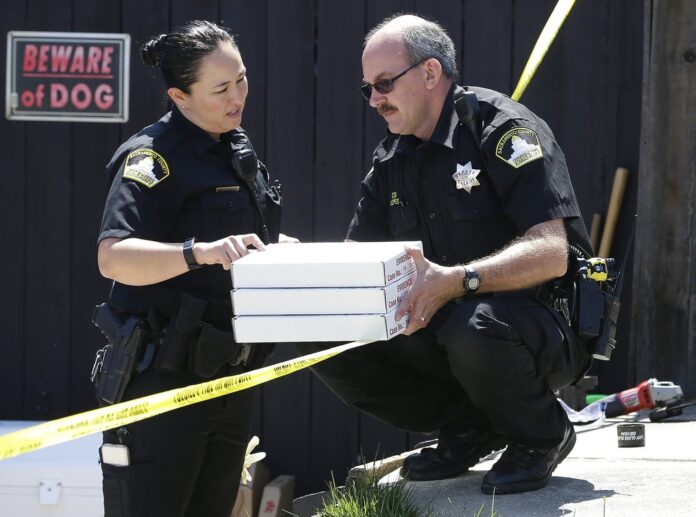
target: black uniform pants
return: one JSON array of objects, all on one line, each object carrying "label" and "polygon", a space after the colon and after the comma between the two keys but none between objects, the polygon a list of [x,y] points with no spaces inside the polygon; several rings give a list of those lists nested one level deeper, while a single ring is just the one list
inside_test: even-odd
[{"label": "black uniform pants", "polygon": [[[104,433],[104,443],[123,443],[129,448],[131,465],[121,466],[102,464],[105,517],[149,517],[156,516],[179,517],[229,517],[237,494],[240,476],[249,436],[253,396],[251,389],[178,409]],[[159,374],[151,366],[135,378],[127,388],[124,399],[130,399],[202,381],[185,374],[176,377]],[[226,376],[241,372],[231,371]]]},{"label": "black uniform pants", "polygon": [[[313,367],[313,371],[345,402],[401,429],[420,432],[458,433],[473,429],[490,428],[514,442],[541,447],[555,445],[562,437],[568,419],[551,391],[576,381],[587,369],[591,360],[582,345],[576,343],[569,328],[548,308],[530,297],[497,296],[470,300],[460,304],[450,303],[437,313],[428,327],[410,336],[398,336],[387,342],[379,342],[347,352]],[[304,354],[333,345],[309,343],[297,345]]]}]

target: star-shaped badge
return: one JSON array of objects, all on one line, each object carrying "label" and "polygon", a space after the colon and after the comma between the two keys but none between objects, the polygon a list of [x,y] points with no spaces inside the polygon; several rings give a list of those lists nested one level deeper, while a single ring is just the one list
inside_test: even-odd
[{"label": "star-shaped badge", "polygon": [[457,171],[452,176],[456,183],[456,189],[464,189],[467,193],[471,193],[472,187],[481,185],[477,179],[476,179],[481,170],[472,168],[472,163],[470,161],[464,165],[457,164]]}]

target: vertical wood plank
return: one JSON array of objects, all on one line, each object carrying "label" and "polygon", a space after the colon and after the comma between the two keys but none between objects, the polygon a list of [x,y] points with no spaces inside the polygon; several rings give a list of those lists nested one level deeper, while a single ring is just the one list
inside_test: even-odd
[{"label": "vertical wood plank", "polygon": [[[0,390],[6,395],[0,399],[0,418],[22,418],[24,414],[23,400],[25,387],[23,381],[26,357],[24,343],[25,300],[26,252],[25,244],[26,220],[26,187],[27,181],[26,166],[27,142],[26,138],[27,122],[8,121],[4,116],[0,120],[0,150],[5,165],[0,176],[0,204],[3,208],[3,215],[0,219],[0,232],[9,252],[0,254],[0,271],[4,272],[2,280],[2,300],[0,304],[0,344],[3,350],[3,359],[0,363]],[[7,56],[7,31],[24,29],[25,25],[25,1],[20,1],[4,7],[0,22],[0,55]],[[0,97],[4,102],[6,84],[3,80],[0,89]]]},{"label": "vertical wood plank", "polygon": [[[104,338],[91,322],[92,313],[95,305],[106,299],[110,283],[99,274],[96,259],[96,240],[100,225],[106,191],[105,166],[119,143],[120,124],[73,123],[72,127],[71,167],[68,172],[71,176],[72,189],[71,220],[77,223],[70,225],[71,260],[70,265],[70,320],[71,324],[70,363],[70,396],[69,407],[71,412],[96,407],[96,401],[89,377],[96,350],[104,344]],[[97,4],[86,3],[74,11],[73,18],[73,30],[83,32],[120,32],[120,18],[114,15],[120,9],[120,0],[106,0]]]},{"label": "vertical wood plank", "polygon": [[329,0],[318,3],[317,76],[315,137],[316,141],[314,240],[323,241],[341,241],[345,236],[359,192],[357,188],[364,174],[362,163],[362,106],[364,102],[358,90],[362,73],[361,67],[362,39],[364,31],[363,2],[354,2],[353,8],[347,11],[339,0]]},{"label": "vertical wood plank", "polygon": [[694,279],[694,241],[696,225],[696,214],[692,208],[696,200],[696,151],[693,145],[694,127],[693,122],[696,118],[696,50],[693,39],[696,29],[696,4],[687,0],[669,1],[656,0],[645,5],[649,8],[645,37],[642,127],[640,158],[638,201],[640,222],[636,231],[636,262],[633,290],[633,327],[632,340],[637,351],[637,378],[655,377],[664,380],[671,380],[680,385],[688,398],[696,394],[694,347],[695,336],[696,286]]},{"label": "vertical wood plank", "polygon": [[170,12],[168,0],[122,0],[121,14],[122,26],[122,31],[131,34],[130,104],[130,116],[129,121],[122,125],[121,142],[125,140],[146,126],[155,122],[168,111],[165,86],[158,69],[145,65],[141,58],[141,46],[153,37],[170,31],[169,22]]},{"label": "vertical wood plank", "polygon": [[461,51],[461,75],[460,84],[486,87],[509,95],[514,87],[512,83],[512,37],[513,33],[512,16],[512,0],[501,0],[494,2],[483,0],[466,0],[463,16],[463,28],[460,45]]},{"label": "vertical wood plank", "polygon": [[[284,200],[283,217],[283,232],[307,240],[312,239],[313,207],[314,99],[315,15],[313,1],[296,2],[268,2],[267,47],[272,50],[267,56],[267,116],[266,157],[269,168],[283,183]],[[312,485],[314,473],[307,471],[310,446],[310,409],[311,387],[310,372],[303,371],[270,383],[264,388],[263,425],[263,442],[268,453],[267,463],[274,474],[293,473],[297,476],[296,492],[301,494]],[[274,363],[295,355],[292,345],[279,344],[273,358]]]},{"label": "vertical wood plank", "polygon": [[[597,375],[599,380],[597,391],[601,393],[613,393],[635,385],[643,379],[635,379],[635,358],[630,337],[631,327],[631,314],[630,301],[632,297],[633,271],[632,253],[627,258],[625,255],[636,209],[636,202],[638,183],[638,154],[640,131],[641,92],[637,85],[641,84],[642,40],[642,9],[638,9],[635,3],[629,0],[608,4],[608,17],[607,36],[608,42],[607,59],[603,66],[607,84],[607,103],[606,134],[611,136],[607,140],[606,165],[601,175],[594,176],[594,201],[582,200],[585,215],[594,210],[605,213],[616,166],[625,166],[629,171],[629,178],[615,234],[611,255],[619,260],[625,272],[623,292],[621,298],[623,304],[616,336],[617,346],[610,362],[596,362],[591,373]],[[591,208],[593,203],[600,208]]]},{"label": "vertical wood plank", "polygon": [[171,0],[171,9],[170,24],[172,29],[189,21],[196,20],[205,20],[217,23],[219,20],[219,0],[197,0],[194,2],[187,0]]},{"label": "vertical wood plank", "polygon": [[[70,291],[71,259],[70,238],[72,222],[70,205],[71,201],[71,124],[62,122],[44,123],[29,122],[27,126],[28,151],[26,165],[27,177],[26,200],[26,256],[25,261],[26,311],[24,315],[25,329],[25,352],[28,359],[24,366],[25,385],[24,408],[27,417],[41,419],[62,416],[68,407],[68,373],[70,369]],[[32,0],[27,3],[27,25],[36,30],[67,31],[71,29],[71,9],[63,5]]]},{"label": "vertical wood plank", "polygon": [[307,207],[313,207],[313,173],[315,94],[314,72],[315,58],[315,16],[313,2],[304,1],[298,4],[268,3],[268,48],[274,50],[268,54],[267,113],[267,159],[269,167],[283,181],[284,189],[283,225],[285,232],[306,240],[312,239],[313,211]]},{"label": "vertical wood plank", "polygon": [[[359,183],[363,175],[362,160],[362,99],[357,90],[361,76],[360,59],[364,29],[363,2],[353,2],[347,11],[341,0],[326,0],[318,3],[317,16],[316,88],[314,210],[314,238],[318,241],[340,241],[344,238],[357,198]],[[321,490],[332,477],[341,485],[349,469],[356,463],[359,450],[358,413],[344,404],[315,377],[312,383],[311,447],[309,453],[309,469],[312,474],[312,486]]]}]

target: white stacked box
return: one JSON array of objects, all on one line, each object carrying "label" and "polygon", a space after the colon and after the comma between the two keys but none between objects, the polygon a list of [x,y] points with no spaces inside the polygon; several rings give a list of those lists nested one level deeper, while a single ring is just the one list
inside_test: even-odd
[{"label": "white stacked box", "polygon": [[407,322],[405,318],[397,322],[395,318],[396,308],[415,280],[415,265],[404,249],[405,244],[420,248],[420,242],[408,242],[352,243],[319,243],[270,245],[266,251],[253,253],[233,263],[231,272],[234,289],[231,294],[234,314],[233,325],[236,341],[243,342],[364,341],[390,339],[404,330]]},{"label": "white stacked box", "polygon": [[[0,462],[0,517],[36,517],[40,516],[95,517],[104,515],[102,488],[102,475],[100,470],[98,449],[101,444],[101,434],[95,434],[4,460]],[[42,422],[18,421],[0,421],[0,434],[4,434],[22,429]]]}]

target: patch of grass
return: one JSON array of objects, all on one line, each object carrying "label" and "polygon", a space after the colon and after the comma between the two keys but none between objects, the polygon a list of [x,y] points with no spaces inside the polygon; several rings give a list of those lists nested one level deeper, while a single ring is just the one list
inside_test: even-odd
[{"label": "patch of grass", "polygon": [[317,517],[435,517],[430,508],[423,508],[416,503],[410,489],[406,487],[405,480],[400,480],[392,484],[379,484],[377,476],[368,476],[358,479],[344,487],[337,487],[333,475],[328,487],[328,492],[324,499],[324,507],[317,513]]}]

